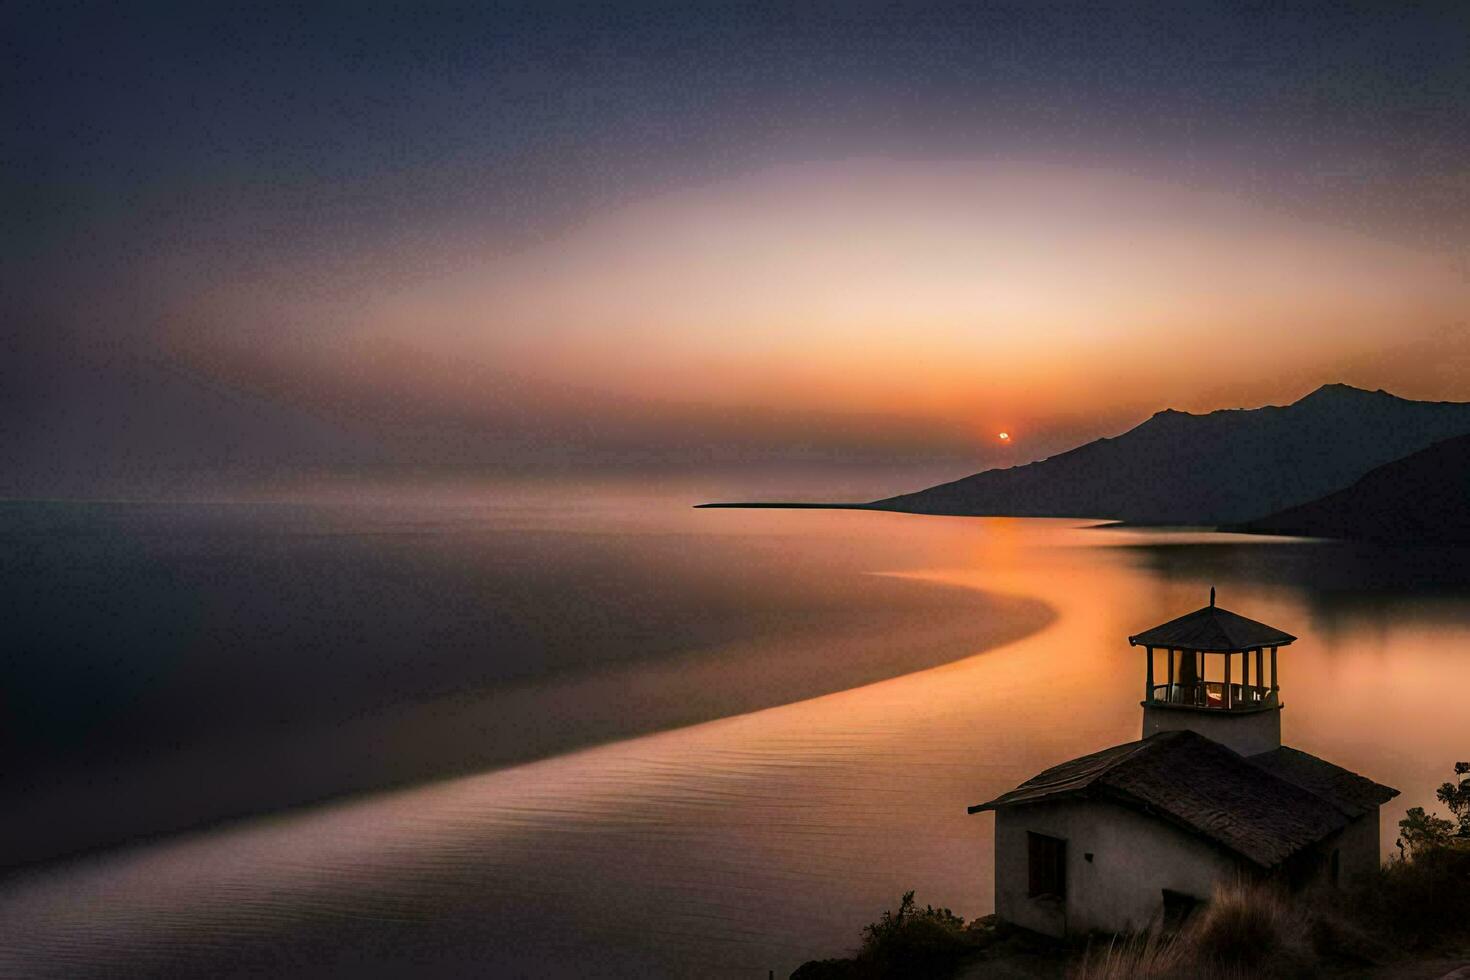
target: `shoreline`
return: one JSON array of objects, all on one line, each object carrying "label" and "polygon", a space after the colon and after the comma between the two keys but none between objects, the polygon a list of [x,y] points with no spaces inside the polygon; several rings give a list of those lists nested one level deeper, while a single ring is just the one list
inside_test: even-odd
[{"label": "shoreline", "polygon": [[[857,627],[824,629],[817,636],[795,632],[775,641],[754,634],[719,649],[694,649],[675,655],[560,673],[408,705],[293,739],[290,770],[267,787],[256,774],[236,781],[237,793],[218,793],[213,812],[203,819],[145,820],[146,806],[117,804],[110,825],[127,829],[103,838],[56,835],[37,859],[5,853],[0,882],[97,855],[140,848],[215,829],[542,762],[589,750],[830,696],[952,664],[1035,635],[1054,623],[1059,612],[1042,599],[989,592],[944,582],[875,573],[857,577],[914,618],[902,646],[865,636]],[[48,779],[8,805],[10,840],[42,837],[56,815],[86,807],[89,787],[99,781],[130,785],[133,799],[151,799],[205,767],[249,773],[261,766],[258,735],[218,740],[103,768],[79,768],[68,778]],[[377,746],[387,769],[352,763],[358,746]],[[579,724],[569,733],[561,722],[580,710]],[[620,709],[631,702],[644,708],[636,719]],[[929,629],[922,626],[924,614],[943,617]],[[586,713],[588,703],[608,706],[602,714]]]}]

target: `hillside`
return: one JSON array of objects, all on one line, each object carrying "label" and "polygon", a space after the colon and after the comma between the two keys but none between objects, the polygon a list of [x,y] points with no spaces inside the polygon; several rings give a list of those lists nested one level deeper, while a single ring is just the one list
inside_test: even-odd
[{"label": "hillside", "polygon": [[872,502],[870,508],[928,514],[1088,517],[1157,524],[1235,524],[1311,501],[1351,484],[1369,471],[1451,437],[1470,433],[1470,403],[1409,401],[1390,394],[1337,384],[1324,386],[1291,405],[1216,411],[1202,416],[1166,409],[1118,437],[1099,439],[1059,455],[1021,466],[990,470],[932,488]]},{"label": "hillside", "polygon": [[1470,543],[1470,435],[1445,440],[1409,456],[1374,469],[1352,485],[1314,501],[1236,526],[1234,530],[1323,537],[1361,538],[1376,541]]}]

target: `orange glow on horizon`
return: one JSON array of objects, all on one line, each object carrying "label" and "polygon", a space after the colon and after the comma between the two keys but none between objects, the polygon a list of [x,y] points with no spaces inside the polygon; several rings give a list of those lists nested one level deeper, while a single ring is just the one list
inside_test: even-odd
[{"label": "orange glow on horizon", "polygon": [[[347,385],[387,387],[399,404],[419,402],[469,415],[511,397],[486,374],[513,377],[526,406],[577,402],[584,391],[631,403],[863,415],[921,421],[1012,415],[1038,436],[1065,419],[1137,418],[1164,407],[1200,410],[1297,397],[1324,381],[1396,386],[1408,397],[1454,397],[1436,377],[1444,358],[1410,362],[1404,374],[1422,390],[1372,376],[1389,351],[1462,318],[1470,288],[1441,257],[1180,185],[1097,171],[970,164],[870,161],[782,168],[649,200],[600,216],[554,241],[476,261],[405,257],[402,268],[452,270],[412,283],[366,285],[353,299],[260,288],[217,295],[189,325],[193,350],[269,349],[279,372],[303,371]],[[260,342],[273,329],[281,343]]]}]

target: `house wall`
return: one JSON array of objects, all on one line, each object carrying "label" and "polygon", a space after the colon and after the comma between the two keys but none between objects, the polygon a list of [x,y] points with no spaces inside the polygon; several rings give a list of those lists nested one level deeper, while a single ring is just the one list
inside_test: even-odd
[{"label": "house wall", "polygon": [[1335,848],[1339,853],[1339,885],[1346,887],[1376,871],[1381,863],[1379,810],[1375,807],[1368,813],[1359,817],[1323,845],[1323,852],[1329,862],[1331,853]]},{"label": "house wall", "polygon": [[1280,709],[1244,712],[1232,712],[1157,705],[1144,701],[1143,738],[1166,731],[1191,730],[1228,747],[1240,754],[1248,756],[1273,750],[1281,747]]},{"label": "house wall", "polygon": [[[1078,800],[1006,807],[996,812],[995,859],[995,907],[1000,918],[1053,937],[1096,930],[1113,932],[1143,929],[1162,912],[1163,888],[1208,900],[1216,882],[1233,880],[1242,873],[1250,874],[1243,863],[1222,850],[1157,820],[1112,804]],[[1029,897],[1027,831],[1066,839],[1066,901]]]},{"label": "house wall", "polygon": [[[1278,879],[1293,890],[1346,888],[1377,870],[1382,860],[1379,848],[1379,816],[1376,808],[1371,812],[1359,817],[1338,832],[1301,851],[1289,858],[1277,872]],[[1335,880],[1332,873],[1332,857],[1335,851],[1338,857],[1338,872]]]}]

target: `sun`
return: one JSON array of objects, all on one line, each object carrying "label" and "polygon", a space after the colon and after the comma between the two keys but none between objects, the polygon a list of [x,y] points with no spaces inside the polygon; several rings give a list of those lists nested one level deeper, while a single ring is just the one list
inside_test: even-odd
[{"label": "sun", "polygon": [[1010,436],[1008,432],[998,432],[998,437],[1001,441],[1005,442],[1010,440]]}]

